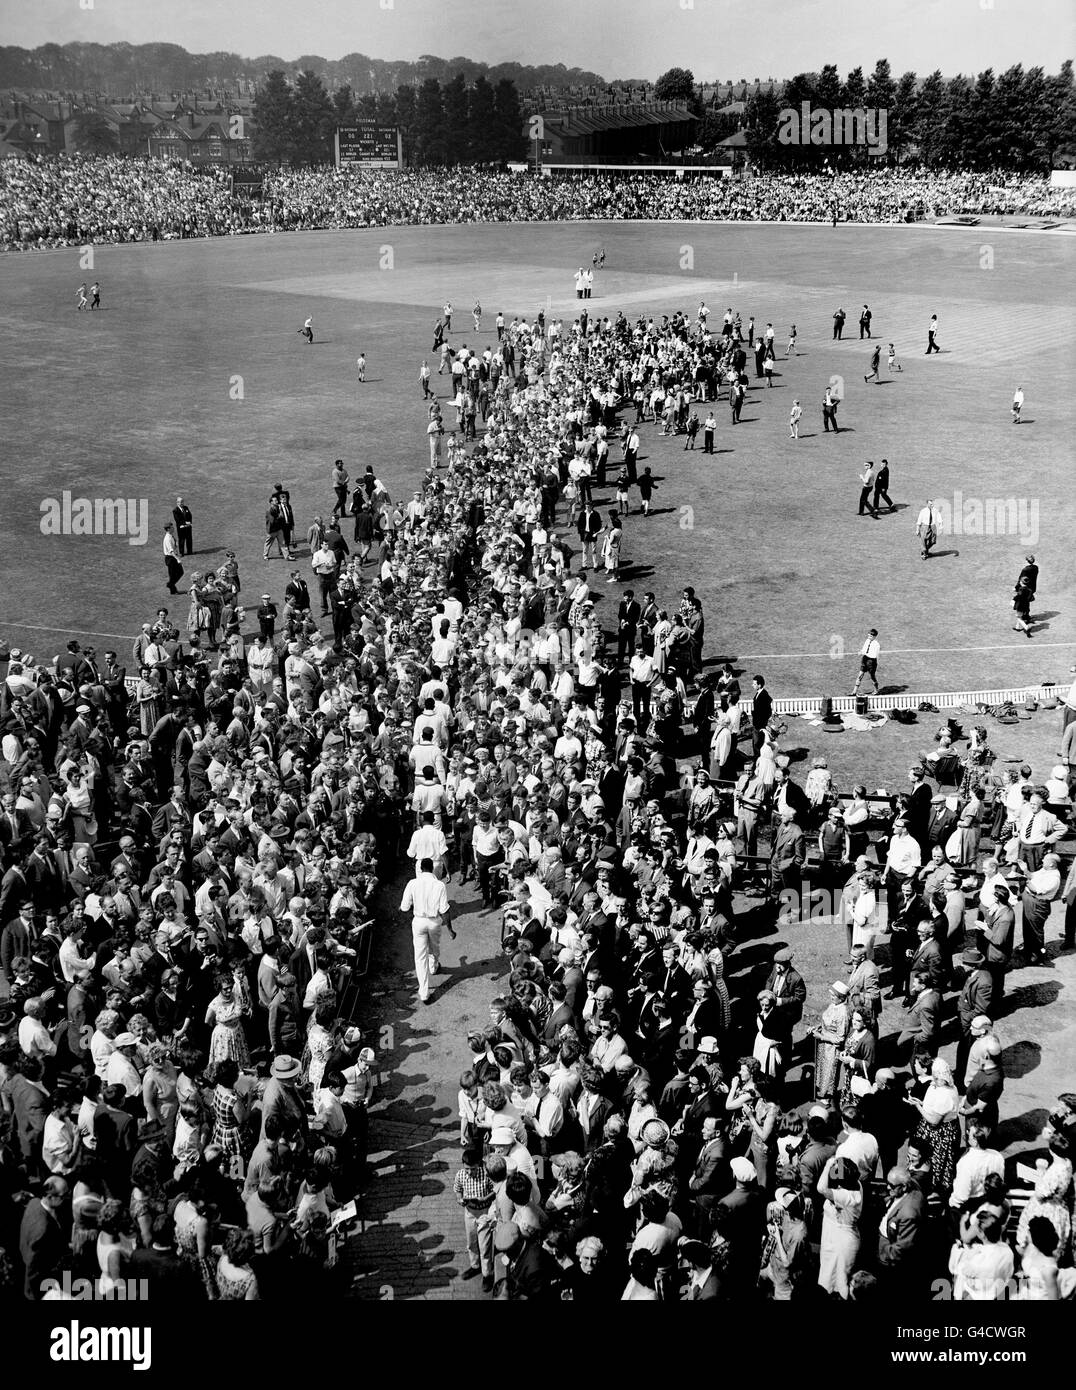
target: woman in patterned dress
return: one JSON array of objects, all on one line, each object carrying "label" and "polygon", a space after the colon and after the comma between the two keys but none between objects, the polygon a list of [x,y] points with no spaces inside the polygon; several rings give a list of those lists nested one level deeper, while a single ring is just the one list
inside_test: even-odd
[{"label": "woman in patterned dress", "polygon": [[848,988],[842,981],[836,981],[829,988],[829,1005],[823,1013],[819,1026],[814,1030],[815,1046],[815,1059],[814,1098],[818,1100],[830,1100],[837,1090],[839,1070],[839,1055],[843,1050],[850,1019],[847,1000]]},{"label": "woman in patterned dress", "polygon": [[208,1065],[212,1065],[226,1059],[235,1060],[241,1069],[249,1064],[249,1051],[242,1023],[242,1017],[245,1010],[244,1002],[237,992],[233,976],[221,973],[217,978],[218,993],[207,1008],[205,1023],[213,1029],[210,1042]]},{"label": "woman in patterned dress", "polygon": [[337,1013],[337,1001],[335,993],[330,992],[319,996],[308,1025],[306,1046],[303,1057],[305,1077],[315,1091],[320,1088],[326,1065],[335,1045],[336,1031],[334,1027]]},{"label": "woman in patterned dress", "polygon": [[255,1251],[253,1238],[247,1230],[233,1229],[226,1234],[223,1250],[216,1268],[216,1283],[221,1301],[256,1301],[260,1298],[256,1278],[250,1263]]},{"label": "woman in patterned dress", "polygon": [[1017,1251],[1023,1255],[1030,1245],[1030,1223],[1034,1217],[1045,1217],[1053,1227],[1057,1238],[1056,1248],[1051,1252],[1056,1259],[1063,1261],[1069,1249],[1072,1227],[1073,1181],[1073,1168],[1069,1141],[1049,1125],[1043,1134],[1049,1145],[1049,1161],[1039,1159],[1038,1174],[1033,1195],[1022,1212],[1018,1225],[1016,1240]]},{"label": "woman in patterned dress", "polygon": [[212,1143],[220,1148],[229,1159],[243,1156],[242,1127],[247,1117],[246,1104],[234,1088],[239,1075],[239,1065],[232,1059],[224,1059],[216,1065],[214,1074],[216,1083],[212,1099],[213,1117]]},{"label": "woman in patterned dress", "polygon": [[935,1059],[931,1067],[931,1081],[921,1101],[908,1097],[919,1111],[921,1118],[912,1135],[912,1140],[921,1144],[930,1153],[932,1182],[936,1191],[945,1194],[951,1192],[960,1140],[960,1129],[958,1117],[960,1098],[955,1086],[949,1065],[941,1059]]},{"label": "woman in patterned dress", "polygon": [[841,1104],[853,1102],[859,1098],[851,1083],[855,1077],[872,1084],[876,1069],[877,1037],[877,1027],[870,1009],[857,1007],[852,1009],[849,1022],[849,1028],[844,1047],[840,1054],[842,1069],[840,1084]]}]

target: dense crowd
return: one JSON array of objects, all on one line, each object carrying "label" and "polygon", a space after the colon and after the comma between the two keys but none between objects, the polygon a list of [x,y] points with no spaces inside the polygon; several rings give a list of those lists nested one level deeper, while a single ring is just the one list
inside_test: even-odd
[{"label": "dense crowd", "polygon": [[[404,864],[419,1002],[435,992],[443,931],[454,932],[447,884],[472,881],[500,928],[508,969],[485,1024],[460,1041],[460,1168],[453,1178],[473,1274],[506,1299],[680,1299],[927,1294],[948,1267],[960,1297],[1071,1295],[1074,1095],[1056,1101],[1025,1187],[995,1147],[1005,1075],[997,1026],[1011,970],[1042,961],[1051,905],[1063,897],[1066,946],[1076,941],[1076,869],[1060,872],[1076,772],[1076,689],[1067,699],[1058,765],[997,775],[986,729],[947,726],[899,795],[877,805],[860,785],[840,794],[823,763],[795,782],[762,676],[743,697],[734,669],[706,670],[703,605],[690,587],[671,602],[631,591],[631,516],[593,505],[604,487],[647,498],[638,429],[690,432],[692,402],[743,391],[743,352],[731,313],[719,328],[698,317],[512,322],[485,352],[468,351],[447,314],[440,325],[460,429],[447,431],[440,399],[425,404],[430,465],[411,500],[397,503],[368,465],[354,484],[341,460],[326,481],[327,504],[304,532],[281,483],[265,509],[264,555],[294,560],[280,608],[264,593],[251,637],[236,557],[191,575],[186,616],[161,608],[127,654],[70,646],[54,664],[11,649],[4,670],[0,759],[3,1177],[0,1236],[6,1287],[36,1299],[72,1272],[110,1287],[140,1277],[174,1297],[281,1298],[337,1271],[335,1226],[349,1231],[348,1199],[367,1188],[367,1124],[378,1062],[356,1017],[370,933],[391,930],[390,882]],[[810,999],[790,948],[761,952],[747,939],[761,914],[784,929],[814,908],[799,897],[805,877],[824,893],[848,940],[848,966],[824,1002]],[[883,983],[908,1005],[900,1036],[877,1037]],[[600,622],[591,585],[619,584],[615,626]],[[954,1001],[959,1045],[952,1067],[938,1056]],[[810,1037],[801,1023],[809,1004],[822,1015]]]},{"label": "dense crowd", "polygon": [[94,242],[124,242],[302,229],[513,221],[592,219],[899,222],[954,215],[1072,216],[1076,208],[1076,190],[1051,188],[1045,179],[1002,172],[982,174],[892,170],[861,174],[748,176],[741,178],[584,175],[538,180],[527,174],[472,168],[402,171],[273,170],[266,174],[263,201],[232,193],[229,172],[222,167],[198,168],[184,162],[99,156],[42,157],[0,161],[0,247],[9,251]]}]

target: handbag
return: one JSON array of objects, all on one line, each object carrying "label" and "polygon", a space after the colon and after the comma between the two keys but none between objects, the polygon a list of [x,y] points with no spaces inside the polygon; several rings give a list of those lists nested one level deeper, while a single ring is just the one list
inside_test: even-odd
[{"label": "handbag", "polygon": [[865,1060],[860,1059],[859,1064],[863,1071],[862,1075],[855,1074],[851,1075],[849,1088],[852,1096],[861,1097],[875,1092],[875,1085],[869,1081]]}]

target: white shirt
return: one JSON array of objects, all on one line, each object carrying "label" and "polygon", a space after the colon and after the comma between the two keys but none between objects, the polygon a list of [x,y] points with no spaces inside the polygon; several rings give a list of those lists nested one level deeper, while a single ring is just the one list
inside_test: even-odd
[{"label": "white shirt", "polygon": [[46,1167],[53,1173],[62,1173],[72,1157],[77,1133],[75,1125],[70,1120],[62,1120],[54,1114],[49,1114],[44,1122],[42,1156]]},{"label": "white shirt", "polygon": [[880,652],[880,645],[877,639],[873,638],[868,638],[861,649],[861,655],[869,659],[877,659]]},{"label": "white shirt", "polygon": [[919,868],[922,862],[921,850],[918,843],[910,834],[895,834],[890,843],[887,858],[887,867],[902,875],[909,875]]},{"label": "white shirt", "polygon": [[142,1086],[141,1076],[132,1062],[120,1050],[113,1050],[107,1062],[106,1085],[122,1085],[128,1098],[141,1094]]},{"label": "white shirt", "polygon": [[18,1039],[20,1050],[29,1057],[54,1056],[58,1050],[48,1031],[39,1019],[24,1015],[18,1026]]},{"label": "white shirt", "polygon": [[444,859],[449,851],[444,833],[434,825],[421,827],[413,832],[406,854],[418,863],[424,858],[430,858],[434,860]]},{"label": "white shirt", "polygon": [[986,1177],[992,1173],[1004,1178],[1005,1164],[1003,1156],[997,1151],[990,1149],[969,1149],[961,1156],[956,1165],[949,1206],[959,1208],[970,1200],[983,1194]]},{"label": "white shirt", "polygon": [[412,911],[414,920],[432,921],[442,915],[447,915],[450,910],[445,886],[430,873],[420,871],[406,886],[401,904],[401,911]]},{"label": "white shirt", "polygon": [[862,1180],[874,1175],[879,1156],[879,1146],[874,1136],[864,1131],[855,1131],[850,1135],[837,1147],[835,1157],[849,1157],[857,1164]]}]

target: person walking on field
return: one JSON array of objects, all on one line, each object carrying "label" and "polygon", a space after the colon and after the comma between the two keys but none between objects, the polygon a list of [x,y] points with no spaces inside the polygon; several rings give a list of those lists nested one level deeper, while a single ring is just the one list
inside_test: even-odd
[{"label": "person walking on field", "polygon": [[878,515],[876,508],[872,505],[871,496],[874,485],[874,463],[869,461],[863,474],[858,475],[861,487],[858,510],[858,515],[862,516],[867,513],[876,519]]},{"label": "person walking on field", "polygon": [[928,345],[925,355],[929,355],[933,352],[938,354],[940,350],[937,341],[938,323],[937,314],[932,314],[928,327]]},{"label": "person walking on field", "polygon": [[915,533],[921,542],[921,558],[926,560],[937,541],[937,525],[938,515],[931,498],[927,500],[917,517]]},{"label": "person walking on field", "polygon": [[647,466],[638,480],[643,515],[648,516],[650,512],[650,507],[652,496],[658,485],[654,480],[651,473],[651,468]]},{"label": "person walking on field", "polygon": [[870,374],[863,377],[865,383],[873,379],[877,382],[881,379],[879,373],[881,351],[880,344],[876,344],[872,353],[870,367]]},{"label": "person walking on field", "polygon": [[888,491],[890,475],[888,461],[883,458],[881,465],[875,477],[873,496],[873,506],[876,512],[879,510],[880,499],[884,498],[887,510],[893,510],[894,505]]},{"label": "person walking on field", "polygon": [[877,694],[880,688],[877,678],[877,668],[880,649],[877,630],[872,628],[860,651],[860,669],[851,693],[854,696],[858,695],[864,677],[870,678],[874,687],[873,693]]},{"label": "person walking on field", "polygon": [[1013,423],[1017,424],[1021,423],[1021,412],[1024,401],[1024,395],[1022,387],[1018,386],[1014,395],[1012,405],[1012,415]]},{"label": "person walking on field", "polygon": [[840,432],[836,422],[836,411],[840,400],[832,394],[832,389],[827,386],[822,403],[823,420],[825,432],[830,432],[831,428],[834,433]]},{"label": "person walking on field", "polygon": [[871,339],[871,325],[872,315],[868,305],[864,304],[859,319],[860,339]]},{"label": "person walking on field", "polygon": [[802,408],[798,399],[793,401],[790,413],[789,422],[790,438],[795,439],[799,439],[799,422],[802,415]]},{"label": "person walking on field", "polygon": [[179,548],[172,522],[165,524],[162,548],[167,571],[167,588],[169,593],[174,594],[178,592],[175,586],[184,573],[183,567],[180,561]]},{"label": "person walking on field", "polygon": [[838,307],[833,316],[833,339],[839,341],[842,339],[844,323],[846,318],[846,314],[842,307]]}]

